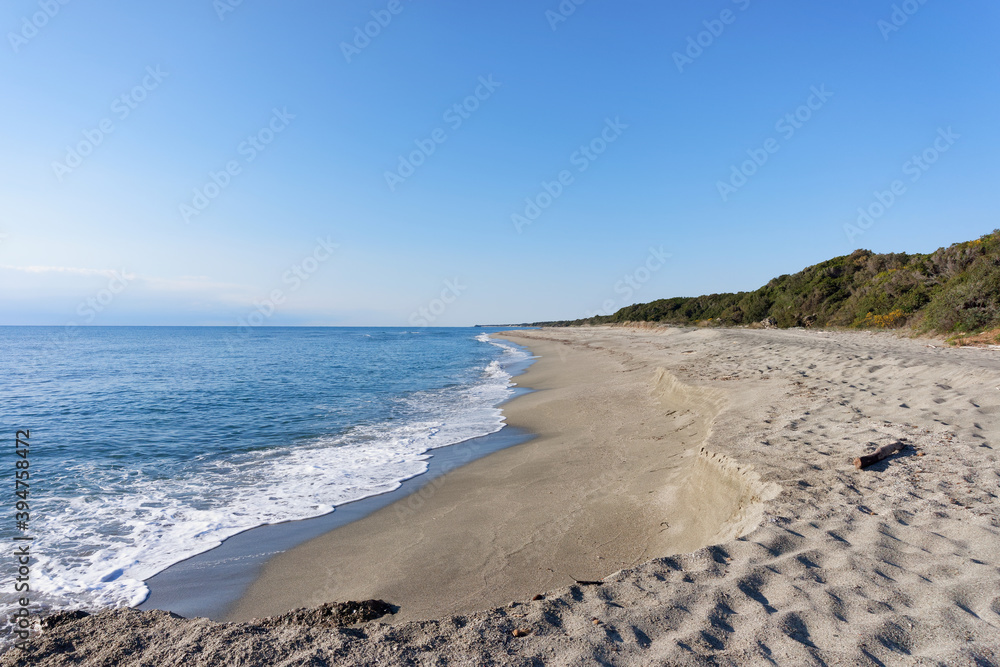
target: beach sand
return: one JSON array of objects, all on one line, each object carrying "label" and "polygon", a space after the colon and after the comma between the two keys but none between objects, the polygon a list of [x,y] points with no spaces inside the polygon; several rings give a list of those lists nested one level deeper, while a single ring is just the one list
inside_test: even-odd
[{"label": "beach sand", "polygon": [[678,400],[668,400],[672,410],[661,410],[662,393],[671,391],[666,380],[652,393],[649,374],[630,372],[617,357],[558,342],[531,338],[530,349],[541,358],[516,382],[535,391],[504,406],[508,423],[538,434],[534,440],[473,462],[436,481],[423,492],[272,559],[261,576],[224,620],[243,621],[334,600],[387,599],[401,608],[394,621],[428,619],[500,606],[582,580],[593,580],[664,554],[690,551],[711,542],[741,500],[727,489],[711,489],[715,476],[705,476],[706,493],[688,499],[700,505],[674,501],[695,452],[704,439],[717,404],[704,401],[705,410],[696,410]]},{"label": "beach sand", "polygon": [[[229,615],[236,624],[171,618],[162,612],[115,611],[65,623],[33,640],[30,653],[8,652],[0,664],[64,664],[66,645],[86,664],[408,664],[782,664],[998,664],[1000,658],[1000,477],[995,448],[1000,421],[1000,359],[993,350],[942,348],[939,343],[880,334],[845,332],[600,327],[517,332],[508,336],[543,357],[517,382],[537,390],[504,406],[510,423],[537,432],[540,437],[458,468],[410,499],[279,555]],[[264,623],[247,620],[326,602],[376,597],[399,606],[399,614],[347,629],[293,619]],[[863,471],[853,468],[853,457],[900,440],[904,451]],[[600,586],[573,582],[604,579]]]}]

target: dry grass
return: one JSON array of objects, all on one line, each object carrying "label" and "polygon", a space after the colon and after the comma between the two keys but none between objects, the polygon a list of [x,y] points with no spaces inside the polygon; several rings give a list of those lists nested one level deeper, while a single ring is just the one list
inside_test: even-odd
[{"label": "dry grass", "polygon": [[948,338],[946,342],[950,345],[962,347],[966,346],[983,347],[1000,345],[1000,328],[994,328],[979,333],[965,334],[961,334]]}]

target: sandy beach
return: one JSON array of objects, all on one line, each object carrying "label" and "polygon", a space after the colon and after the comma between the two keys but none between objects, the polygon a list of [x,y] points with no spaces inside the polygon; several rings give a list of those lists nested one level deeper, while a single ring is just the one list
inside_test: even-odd
[{"label": "sandy beach", "polygon": [[[986,665],[1000,662],[1000,476],[995,451],[1000,420],[1000,360],[994,350],[948,348],[935,341],[851,332],[594,327],[507,333],[541,357],[517,383],[535,390],[504,407],[509,422],[539,436],[456,469],[409,498],[279,555],[221,623],[125,609],[64,622],[34,639],[29,653],[8,652],[0,664],[122,664],[199,665],[330,664],[731,664]],[[351,627],[293,616],[267,622],[253,620],[332,602],[371,598],[399,606],[396,614]],[[865,470],[855,470],[853,457],[899,441],[903,451]]]},{"label": "sandy beach", "polygon": [[[531,442],[490,455],[460,468],[413,497],[272,559],[260,578],[224,620],[243,621],[335,600],[383,598],[401,607],[393,621],[424,620],[451,614],[465,614],[526,598],[582,580],[595,580],[663,554],[691,551],[710,542],[746,499],[712,475],[702,475],[696,492],[677,497],[691,481],[685,474],[723,400],[713,392],[682,392],[668,375],[659,380],[628,369],[616,355],[594,354],[589,348],[557,341],[512,336],[511,340],[527,343],[540,358],[517,383],[536,390],[505,405],[508,423],[538,434]],[[287,572],[300,573],[290,581]]]}]

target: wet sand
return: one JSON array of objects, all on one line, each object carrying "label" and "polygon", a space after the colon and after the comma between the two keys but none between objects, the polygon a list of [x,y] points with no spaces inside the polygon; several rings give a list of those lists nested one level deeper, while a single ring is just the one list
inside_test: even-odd
[{"label": "wet sand", "polygon": [[[692,451],[697,451],[720,404],[714,394],[672,396],[666,383],[610,355],[556,341],[510,336],[513,341],[527,344],[541,359],[516,379],[519,386],[536,390],[505,405],[508,424],[537,434],[535,439],[468,464],[435,481],[422,492],[273,558],[224,620],[242,621],[336,600],[383,598],[401,607],[393,622],[472,612],[504,604],[582,580],[596,580],[659,555],[689,551],[709,543],[738,508],[742,496],[708,488],[685,502],[675,502],[690,467]],[[716,480],[704,476],[706,488]]]}]

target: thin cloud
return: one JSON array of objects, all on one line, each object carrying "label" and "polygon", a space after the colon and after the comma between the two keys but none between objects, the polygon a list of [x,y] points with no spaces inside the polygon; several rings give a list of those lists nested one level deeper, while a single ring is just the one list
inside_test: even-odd
[{"label": "thin cloud", "polygon": [[182,276],[177,279],[140,276],[125,270],[36,265],[26,266],[0,265],[0,270],[7,270],[36,275],[49,274],[109,278],[123,278],[131,285],[140,284],[151,290],[161,293],[189,294],[193,292],[212,294],[224,302],[244,304],[254,293],[253,288],[243,284],[220,282],[215,282],[206,276]]},{"label": "thin cloud", "polygon": [[120,273],[116,270],[102,269],[92,269],[72,267],[44,266],[22,266],[0,265],[0,269],[10,270],[36,274],[47,273],[58,273],[75,275],[113,277]]}]

